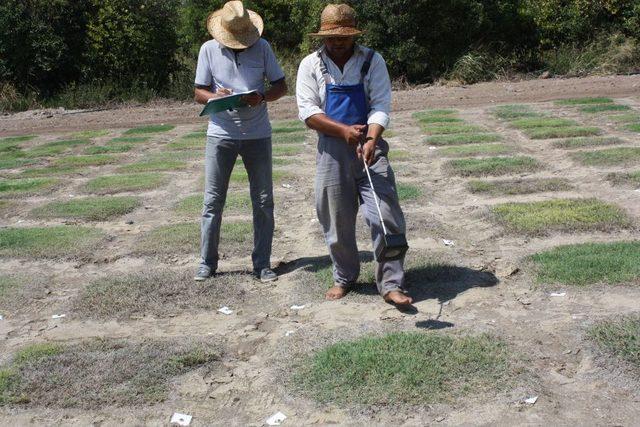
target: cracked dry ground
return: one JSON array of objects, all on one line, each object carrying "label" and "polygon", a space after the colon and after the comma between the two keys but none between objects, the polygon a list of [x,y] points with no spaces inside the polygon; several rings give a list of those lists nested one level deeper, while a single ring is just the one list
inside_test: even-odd
[{"label": "cracked dry ground", "polygon": [[[221,275],[214,283],[196,284],[189,280],[196,267],[197,241],[172,251],[172,242],[146,252],[138,249],[152,230],[170,224],[198,222],[197,207],[186,213],[175,208],[182,199],[200,192],[203,172],[201,147],[175,154],[167,145],[188,134],[203,131],[203,125],[181,125],[138,144],[129,152],[117,155],[117,162],[60,175],[60,182],[44,193],[10,198],[0,207],[3,227],[49,226],[66,224],[96,227],[105,235],[81,256],[53,258],[5,255],[0,261],[3,274],[22,273],[40,285],[16,307],[5,307],[0,325],[0,364],[21,348],[31,343],[77,343],[97,337],[136,343],[141,340],[209,340],[220,351],[215,367],[197,369],[172,378],[166,400],[138,406],[103,405],[80,409],[74,406],[0,405],[3,424],[126,425],[166,425],[173,411],[194,415],[192,425],[263,425],[266,418],[279,410],[287,415],[286,425],[329,424],[377,425],[472,424],[635,425],[640,418],[639,380],[599,353],[585,337],[586,327],[603,317],[638,312],[640,291],[635,285],[573,287],[537,283],[528,256],[563,244],[637,240],[639,236],[636,226],[597,231],[552,231],[531,235],[514,233],[493,221],[489,209],[501,203],[583,198],[595,198],[621,207],[636,224],[640,215],[639,193],[632,187],[613,187],[605,178],[611,172],[635,169],[633,164],[622,166],[584,166],[571,156],[575,151],[555,147],[553,139],[533,140],[494,114],[494,105],[457,109],[457,117],[500,136],[512,155],[531,156],[543,166],[536,171],[505,174],[500,179],[560,178],[568,180],[573,188],[520,195],[491,196],[471,193],[466,185],[471,178],[455,176],[448,169],[445,147],[430,145],[411,111],[393,114],[391,161],[399,184],[416,186],[420,192],[402,203],[408,223],[409,259],[443,262],[465,272],[438,279],[438,289],[414,289],[417,312],[402,313],[382,302],[369,285],[335,303],[322,300],[323,286],[306,269],[328,261],[313,207],[314,135],[308,131],[296,144],[301,152],[283,150],[275,166],[276,228],[272,262],[281,272],[280,281],[267,285],[254,282],[248,275],[251,243],[234,244],[223,237]],[[291,367],[303,355],[329,343],[373,333],[434,329],[431,333],[461,335],[487,332],[504,339],[524,370],[507,391],[481,393],[461,399],[420,406],[382,406],[345,408],[337,404],[319,404],[299,395],[290,381]],[[165,171],[166,181],[154,189],[122,193],[137,197],[141,203],[128,214],[105,220],[33,217],[32,210],[53,200],[70,200],[89,194],[85,186],[90,179],[115,173],[118,167],[164,152],[186,163],[184,168]],[[88,285],[102,278],[118,278],[141,272],[177,285],[158,300],[135,306],[126,297],[101,311],[83,308],[80,299]],[[584,114],[574,107],[547,102],[527,104],[533,110],[601,129],[603,135],[621,138],[615,146],[639,147],[638,134],[624,129],[605,114]],[[246,206],[225,212],[224,222],[249,222],[250,212]],[[365,259],[371,256],[364,223],[358,222],[358,240]],[[66,136],[45,134],[23,144],[27,148]],[[96,146],[122,134],[122,129],[111,129],[108,134],[91,139]],[[640,113],[640,99],[631,97],[614,100]],[[232,184],[230,192],[245,198],[247,184],[240,181]],[[16,175],[30,166],[2,171],[5,177]],[[534,406],[521,403],[528,396],[540,396]],[[233,309],[231,316],[216,312],[223,305]],[[208,294],[191,288],[213,286]],[[305,305],[296,311],[291,305]]]}]

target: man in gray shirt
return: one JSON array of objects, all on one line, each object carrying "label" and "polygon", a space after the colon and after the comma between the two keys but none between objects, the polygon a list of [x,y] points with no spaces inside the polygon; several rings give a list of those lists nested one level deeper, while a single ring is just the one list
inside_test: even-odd
[{"label": "man in gray shirt", "polygon": [[[241,1],[229,1],[219,10],[210,15],[206,26],[214,39],[203,44],[199,54],[195,82],[195,101],[201,104],[236,92],[257,91],[243,98],[245,106],[232,110],[211,114],[207,132],[205,171],[205,189],[201,228],[201,262],[194,279],[201,282],[214,275],[218,266],[218,248],[222,214],[231,173],[238,155],[240,155],[248,174],[253,211],[254,247],[252,258],[254,275],[262,281],[276,281],[277,275],[269,268],[274,227],[273,202],[271,130],[266,103],[276,100],[286,94],[287,88],[283,72],[268,42],[261,38],[264,23],[257,13],[246,9]],[[269,89],[265,91],[265,79],[271,83]]]}]

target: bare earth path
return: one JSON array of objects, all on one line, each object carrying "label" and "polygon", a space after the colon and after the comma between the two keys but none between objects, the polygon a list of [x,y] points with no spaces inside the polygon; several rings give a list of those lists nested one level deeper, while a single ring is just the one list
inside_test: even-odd
[{"label": "bare earth path", "polygon": [[[417,313],[400,313],[371,292],[353,293],[340,302],[327,302],[303,268],[327,255],[313,208],[314,135],[307,133],[303,151],[291,163],[275,167],[288,175],[275,185],[277,227],[272,260],[284,272],[276,284],[241,283],[246,292],[229,317],[212,310],[181,309],[166,315],[141,314],[124,319],[89,320],[73,312],[73,301],[96,277],[120,277],[145,267],[192,273],[196,262],[195,252],[164,257],[142,256],[133,251],[140,238],[157,226],[187,220],[174,212],[176,201],[199,192],[203,163],[201,155],[189,160],[189,169],[168,172],[170,183],[157,189],[132,194],[142,199],[142,205],[130,214],[103,222],[32,218],[30,210],[53,200],[67,200],[82,194],[89,178],[112,174],[118,165],[101,166],[66,178],[63,184],[47,194],[17,199],[9,212],[0,213],[0,227],[50,226],[71,222],[99,228],[108,233],[109,240],[95,249],[88,261],[51,261],[40,259],[0,257],[0,273],[24,271],[47,278],[48,293],[0,322],[0,365],[26,344],[46,342],[73,343],[96,337],[111,339],[219,338],[226,346],[222,363],[215,373],[198,370],[174,379],[168,401],[141,407],[104,407],[89,409],[0,405],[0,425],[167,425],[173,411],[194,415],[192,426],[263,425],[266,418],[279,410],[289,416],[283,425],[609,425],[637,426],[640,419],[640,380],[601,356],[585,338],[585,330],[591,323],[607,316],[639,312],[640,290],[637,285],[585,287],[538,286],[526,256],[563,244],[640,239],[638,228],[605,232],[554,233],[533,237],[510,234],[489,219],[489,207],[508,201],[534,201],[593,196],[621,207],[637,222],[640,211],[639,193],[632,188],[613,187],[605,180],[606,173],[623,169],[586,167],[572,160],[568,151],[552,147],[552,141],[531,141],[521,132],[496,119],[491,111],[496,103],[528,103],[533,109],[601,128],[608,135],[620,137],[627,146],[640,146],[638,134],[625,131],[609,121],[548,102],[559,97],[608,96],[640,112],[640,76],[594,78],[481,84],[464,88],[438,87],[395,93],[391,144],[393,152],[408,154],[391,160],[399,183],[419,186],[423,195],[403,203],[409,229],[410,259],[445,262],[466,272],[441,279],[439,292],[427,290],[416,302]],[[290,390],[289,361],[327,343],[371,333],[441,328],[445,334],[491,333],[505,340],[523,372],[508,390],[418,407],[343,408],[339,405],[320,405]],[[452,176],[442,167],[448,159],[422,141],[425,137],[412,116],[412,111],[453,106],[465,121],[504,135],[504,144],[543,163],[544,169],[510,178],[567,178],[575,188],[563,192],[494,197],[469,193],[465,185],[468,179]],[[125,164],[164,150],[168,143],[205,126],[194,105],[160,105],[151,107],[38,117],[25,113],[0,118],[0,135],[38,133],[37,144],[75,130],[110,129],[110,137],[119,136],[124,128],[145,123],[173,123],[179,126],[122,156]],[[221,272],[246,271],[250,265],[250,247],[223,257]],[[290,98],[270,106],[273,119],[294,119],[295,109]],[[359,245],[362,251],[371,250],[363,224],[359,224]],[[249,210],[225,214],[225,221],[250,218]],[[535,405],[523,404],[524,397],[539,396]],[[479,279],[495,274],[496,282],[488,284]],[[64,319],[51,319],[52,314],[67,313]],[[562,297],[551,296],[551,292],[566,292]],[[444,245],[443,239],[455,241],[453,246]],[[247,186],[235,185],[233,193]]]},{"label": "bare earth path", "polygon": [[[436,107],[465,107],[496,103],[514,103],[547,101],[552,99],[594,96],[624,97],[640,93],[640,75],[557,79],[531,80],[516,82],[492,82],[466,86],[437,86],[413,90],[395,92],[393,98],[393,111],[417,110]],[[154,105],[91,112],[50,110],[27,112],[0,117],[0,136],[40,132],[65,131],[138,126],[144,124],[156,124],[160,123],[181,124],[199,123],[203,120],[197,117],[199,107],[190,103],[160,102]],[[275,120],[296,118],[297,114],[294,98],[286,97],[281,100],[269,105],[271,118]]]}]

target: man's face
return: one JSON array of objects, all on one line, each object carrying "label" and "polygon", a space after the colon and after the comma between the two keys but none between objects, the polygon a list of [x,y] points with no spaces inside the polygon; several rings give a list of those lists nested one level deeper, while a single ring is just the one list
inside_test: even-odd
[{"label": "man's face", "polygon": [[355,37],[328,37],[324,39],[324,43],[329,54],[333,56],[342,56],[346,54],[352,50],[355,42]]}]

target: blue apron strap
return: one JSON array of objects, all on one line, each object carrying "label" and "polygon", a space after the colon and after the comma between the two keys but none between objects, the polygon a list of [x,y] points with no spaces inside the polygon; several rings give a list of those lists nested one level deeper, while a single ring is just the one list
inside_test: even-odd
[{"label": "blue apron strap", "polygon": [[361,71],[361,75],[360,82],[361,84],[364,80],[364,79],[370,68],[372,59],[375,52],[373,49],[368,49],[367,55],[365,61],[362,66]]},{"label": "blue apron strap", "polygon": [[330,74],[329,73],[324,60],[322,57],[321,52],[322,48],[317,51],[317,54],[320,60],[320,70],[322,74],[325,81],[326,86],[327,85],[331,84]]}]

